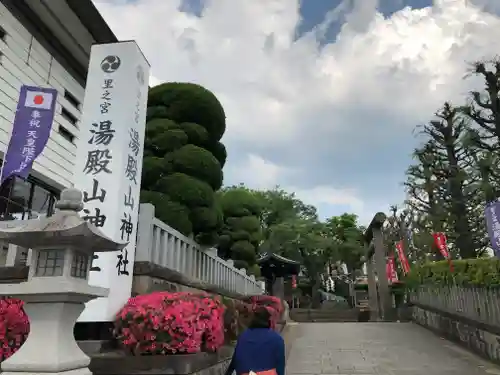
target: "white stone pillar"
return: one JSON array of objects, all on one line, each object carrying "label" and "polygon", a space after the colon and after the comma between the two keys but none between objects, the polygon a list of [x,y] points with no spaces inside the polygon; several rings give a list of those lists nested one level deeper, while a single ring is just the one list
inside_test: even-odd
[{"label": "white stone pillar", "polygon": [[1,364],[3,375],[37,375],[41,373],[86,375],[91,373],[88,367],[90,359],[78,346],[73,335],[73,329],[76,322],[85,307],[84,302],[93,299],[80,296],[80,300],[67,296],[54,297],[50,302],[41,302],[36,300],[42,297],[52,297],[47,295],[40,296],[35,295],[22,298],[26,303],[24,308],[30,322],[30,332],[26,341],[16,353]]}]

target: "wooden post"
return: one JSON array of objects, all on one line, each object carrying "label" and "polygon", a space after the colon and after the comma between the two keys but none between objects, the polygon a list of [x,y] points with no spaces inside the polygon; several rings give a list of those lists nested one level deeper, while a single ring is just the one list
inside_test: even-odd
[{"label": "wooden post", "polygon": [[373,255],[368,255],[366,263],[367,267],[368,289],[370,316],[370,320],[378,320],[380,317],[379,305],[378,300],[378,296],[377,285],[375,277],[375,272],[373,264]]},{"label": "wooden post", "polygon": [[386,273],[386,250],[383,241],[383,237],[381,227],[372,228],[373,234],[373,240],[375,249],[374,254],[376,265],[376,269],[378,277],[378,288],[380,299],[381,315],[383,320],[392,320],[392,301]]},{"label": "wooden post", "polygon": [[276,277],[272,287],[272,295],[284,300],[284,278],[282,277]]}]

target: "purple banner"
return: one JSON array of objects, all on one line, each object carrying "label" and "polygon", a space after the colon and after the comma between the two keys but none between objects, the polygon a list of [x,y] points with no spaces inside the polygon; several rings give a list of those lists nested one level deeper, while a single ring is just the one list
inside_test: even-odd
[{"label": "purple banner", "polygon": [[44,149],[50,136],[54,115],[57,96],[57,90],[52,88],[45,88],[22,85],[20,92],[19,101],[14,119],[11,137],[7,151],[4,158],[0,181],[0,185],[10,177],[16,175],[27,179],[34,161]]},{"label": "purple banner", "polygon": [[500,221],[499,223],[500,215],[500,201],[495,201],[487,204],[485,210],[485,216],[487,228],[492,248],[496,257],[500,258]]}]

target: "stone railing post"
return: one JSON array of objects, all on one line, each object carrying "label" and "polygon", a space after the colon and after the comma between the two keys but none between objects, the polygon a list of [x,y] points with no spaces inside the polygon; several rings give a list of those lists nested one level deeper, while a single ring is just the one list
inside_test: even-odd
[{"label": "stone railing post", "polygon": [[137,242],[135,258],[135,262],[139,262],[141,261],[145,262],[152,261],[152,257],[151,250],[152,247],[153,221],[155,217],[155,208],[152,204],[144,203],[139,205],[139,212],[137,232]]}]

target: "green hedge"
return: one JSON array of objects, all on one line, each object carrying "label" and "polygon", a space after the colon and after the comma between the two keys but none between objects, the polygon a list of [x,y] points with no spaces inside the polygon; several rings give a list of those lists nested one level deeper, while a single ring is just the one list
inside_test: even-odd
[{"label": "green hedge", "polygon": [[421,285],[451,285],[472,286],[491,287],[500,285],[500,261],[496,258],[483,258],[479,259],[452,260],[454,271],[451,273],[449,264],[447,260],[426,263],[412,267],[408,276],[404,278],[405,285],[411,288]]}]

